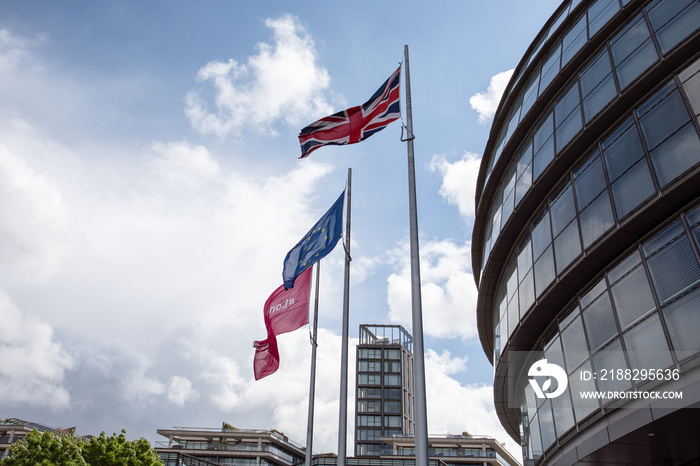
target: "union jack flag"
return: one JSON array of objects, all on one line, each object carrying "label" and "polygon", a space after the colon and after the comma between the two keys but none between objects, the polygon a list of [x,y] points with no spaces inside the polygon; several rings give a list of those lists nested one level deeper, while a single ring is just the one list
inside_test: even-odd
[{"label": "union jack flag", "polygon": [[375,93],[368,101],[361,106],[356,106],[323,118],[303,128],[298,136],[300,141],[302,154],[300,158],[305,158],[313,151],[325,145],[343,145],[357,143],[384,129],[390,123],[400,118],[400,66]]}]

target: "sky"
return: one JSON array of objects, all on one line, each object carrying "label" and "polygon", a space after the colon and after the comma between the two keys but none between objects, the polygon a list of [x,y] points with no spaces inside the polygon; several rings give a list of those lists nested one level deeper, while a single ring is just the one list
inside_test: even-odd
[{"label": "sky", "polygon": [[[279,430],[305,445],[310,359],[309,329],[305,328],[278,337],[281,361],[278,373],[256,382],[252,375],[253,341],[266,338],[261,307],[281,283],[282,259],[340,195],[352,168],[350,354],[353,359],[360,324],[399,324],[411,331],[408,197],[406,145],[400,141],[403,118],[360,144],[324,147],[300,161],[299,129],[323,116],[365,102],[403,60],[404,43],[409,45],[420,246],[429,434],[493,435],[519,458],[519,447],[502,429],[493,408],[492,367],[482,351],[476,328],[476,291],[471,268],[471,232],[474,219],[474,192],[480,159],[499,98],[521,56],[560,2],[556,0],[464,0],[388,2],[263,2],[170,0],[97,2],[27,0],[0,2],[0,355],[0,418],[19,418],[56,427],[77,427],[78,435],[127,431],[127,437],[166,441],[155,430],[177,426],[217,428],[225,421],[239,428]],[[321,262],[314,453],[337,452],[343,270],[343,251],[339,246]],[[354,374],[350,369],[348,413],[353,420]],[[353,423],[349,424],[348,452],[353,452]]]}]

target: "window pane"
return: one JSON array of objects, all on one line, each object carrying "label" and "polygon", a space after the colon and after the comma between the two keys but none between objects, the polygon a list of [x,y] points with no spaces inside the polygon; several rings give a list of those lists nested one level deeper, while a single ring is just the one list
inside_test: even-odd
[{"label": "window pane", "polygon": [[617,93],[612,74],[609,74],[605,80],[586,97],[585,97],[583,102],[585,119],[587,123],[595,116],[615,97]]},{"label": "window pane", "polygon": [[[613,343],[595,355],[592,359],[595,371],[600,374],[603,369],[616,371],[620,369],[624,370],[628,368],[622,349],[620,340],[616,339]],[[600,377],[597,380],[600,391],[625,391],[631,387],[630,381],[622,379],[621,380],[608,378],[602,381]],[[608,403],[613,400],[608,400],[604,403]]]},{"label": "window pane", "polygon": [[574,80],[571,84],[568,90],[565,91],[559,98],[555,106],[554,114],[555,116],[555,126],[560,126],[571,113],[576,109],[577,109],[580,103],[580,99],[578,85],[578,81]]},{"label": "window pane", "polygon": [[550,400],[546,400],[542,407],[539,409],[538,414],[540,421],[541,438],[544,451],[555,442],[556,438],[551,407]]},{"label": "window pane", "polygon": [[532,454],[534,457],[538,457],[542,455],[543,450],[542,450],[540,433],[538,416],[534,415],[530,420],[530,425],[529,423],[530,431],[530,437]]},{"label": "window pane", "polygon": [[[668,24],[660,29],[656,33],[661,49],[664,54],[670,50],[698,28],[700,24],[700,5],[696,2],[692,2],[689,7],[682,12]],[[683,3],[679,1],[675,2],[671,1],[665,3]]]},{"label": "window pane", "polygon": [[689,115],[674,82],[670,82],[669,84],[643,104],[636,111],[640,120],[640,124],[647,146],[650,150],[654,148],[679,128],[689,121]]},{"label": "window pane", "polygon": [[700,59],[698,59],[679,74],[682,81],[682,86],[693,110],[693,114],[697,116],[700,114]]},{"label": "window pane", "polygon": [[[584,399],[579,396],[575,396],[573,406],[574,412],[577,422],[580,422],[587,416],[600,408],[599,401],[594,399]],[[581,392],[594,392],[596,389],[594,381],[592,379],[585,381],[581,381],[580,372],[577,371],[569,375],[569,384],[571,393],[577,394]],[[590,361],[586,361],[583,366],[581,366],[580,371],[587,371],[592,374],[592,369]]]},{"label": "window pane", "polygon": [[574,183],[579,211],[582,210],[607,187],[606,183],[601,160],[597,150],[582,167],[574,173]]},{"label": "window pane", "polygon": [[525,277],[519,287],[519,293],[520,301],[521,313],[523,316],[526,312],[535,301],[535,294],[533,278],[533,272],[531,271],[525,275]]},{"label": "window pane", "polygon": [[503,204],[502,217],[501,222],[503,226],[505,226],[514,209],[514,193],[512,189],[511,191],[504,196]]},{"label": "window pane", "polygon": [[595,89],[609,76],[611,75],[612,70],[607,51],[607,49],[603,49],[599,55],[592,61],[582,73],[580,78],[581,92],[584,97],[588,96]]},{"label": "window pane", "polygon": [[533,164],[533,175],[536,180],[547,167],[551,162],[554,158],[554,137],[549,137],[551,138],[547,141],[539,152],[535,154]]},{"label": "window pane", "polygon": [[556,129],[556,151],[559,152],[578,134],[582,127],[582,119],[579,107],[575,111],[569,115],[565,121]]},{"label": "window pane", "polygon": [[656,191],[645,159],[642,159],[623,176],[612,184],[613,197],[618,218],[621,219],[633,210],[640,204],[651,196]]},{"label": "window pane", "polygon": [[653,253],[660,249],[668,243],[685,233],[685,230],[681,221],[678,220],[652,238],[642,245],[642,248],[646,257],[653,255]]},{"label": "window pane", "polygon": [[697,2],[694,0],[667,0],[663,1],[656,1],[649,5],[645,8],[647,12],[653,28],[656,32],[660,29],[675,17],[689,5]]},{"label": "window pane", "polygon": [[639,369],[661,369],[669,367],[673,362],[658,314],[655,313],[647,319],[631,329],[624,336],[624,338],[630,361],[631,367]]},{"label": "window pane", "polygon": [[609,296],[606,289],[603,294],[597,297],[590,306],[583,310],[583,317],[588,338],[592,349],[597,350],[612,338],[618,334],[617,325],[614,318]]},{"label": "window pane", "polygon": [[384,384],[387,385],[400,385],[400,375],[393,375],[385,374],[384,377]]},{"label": "window pane", "polygon": [[651,66],[658,58],[655,48],[651,40],[649,31],[645,21],[641,16],[638,21],[630,26],[611,42],[611,48],[620,87],[623,89],[632,82],[645,70]]},{"label": "window pane", "polygon": [[700,268],[694,254],[687,236],[683,235],[659,251],[651,257],[647,258],[647,262],[654,287],[660,302],[664,304],[692,286],[700,282]]},{"label": "window pane", "polygon": [[518,125],[520,116],[521,102],[518,102],[511,110],[509,115],[509,119],[506,136],[504,137],[507,142],[511,137],[514,131]]},{"label": "window pane", "polygon": [[519,282],[517,272],[517,263],[515,258],[511,257],[505,269],[504,276],[507,286],[507,294],[508,300],[512,299],[512,298],[517,291],[518,284]]},{"label": "window pane", "polygon": [[534,151],[537,152],[541,149],[550,138],[553,132],[553,114],[550,112],[540,123],[536,131],[533,139],[534,147]]},{"label": "window pane", "polygon": [[384,357],[387,359],[400,359],[401,357],[401,353],[399,349],[385,349],[384,352]]},{"label": "window pane", "polygon": [[552,242],[550,222],[550,215],[547,209],[542,215],[533,228],[532,233],[533,256],[536,260]]},{"label": "window pane", "polygon": [[[620,323],[623,330],[639,318],[656,308],[655,304],[649,283],[638,253],[631,255],[632,259],[638,263],[634,264],[627,261],[620,264],[617,268],[626,268],[633,266],[634,268],[628,271],[618,282],[611,286],[611,290]],[[620,273],[624,270],[617,270]]]},{"label": "window pane", "polygon": [[524,93],[522,108],[521,113],[521,120],[526,116],[536,99],[538,94],[539,74],[534,76],[531,81],[528,85],[527,89]]},{"label": "window pane", "polygon": [[673,346],[679,361],[700,351],[700,339],[697,334],[697,329],[700,328],[700,297],[700,288],[696,288],[693,292],[673,302],[663,309],[663,313],[671,338]]},{"label": "window pane", "polygon": [[574,426],[574,414],[568,390],[562,395],[551,399],[557,434],[559,438]]},{"label": "window pane", "polygon": [[514,297],[509,301],[507,314],[508,316],[508,328],[511,336],[513,334],[516,328],[519,323],[520,318],[519,311],[519,302],[517,292]]},{"label": "window pane", "polygon": [[560,65],[561,43],[558,43],[546,58],[543,63],[539,90],[540,94],[544,91],[551,82],[555,76],[559,73]]},{"label": "window pane", "polygon": [[613,61],[616,66],[621,63],[633,53],[647,40],[651,38],[646,22],[640,13],[635,21],[618,34],[610,43]]},{"label": "window pane", "polygon": [[525,240],[521,243],[518,249],[519,250],[517,262],[518,264],[519,277],[524,277],[525,275],[531,268],[533,263],[532,259],[531,240],[528,235]]},{"label": "window pane", "polygon": [[619,4],[617,0],[599,0],[591,6],[588,12],[590,37],[593,37],[597,31],[611,19],[619,9]]},{"label": "window pane", "polygon": [[557,236],[570,222],[576,216],[576,211],[573,198],[573,191],[570,184],[568,185],[551,204],[552,231],[554,236]]},{"label": "window pane", "polygon": [[609,179],[613,181],[623,174],[626,170],[642,157],[644,154],[639,134],[632,118],[631,117],[609,136],[602,144],[605,162],[608,170]]},{"label": "window pane", "polygon": [[566,34],[563,39],[562,64],[562,68],[576,54],[587,41],[588,37],[587,36],[586,17],[584,14],[578,21]]},{"label": "window pane", "polygon": [[[547,359],[548,363],[556,364],[563,368],[566,368],[559,334],[546,346],[544,353],[544,357]],[[556,381],[551,382],[553,385],[549,391],[554,391],[556,388]]]},{"label": "window pane", "polygon": [[614,225],[614,221],[613,214],[608,192],[606,191],[602,194],[580,214],[581,230],[584,250],[592,244],[604,233]]},{"label": "window pane", "polygon": [[578,225],[574,219],[565,229],[554,241],[556,265],[559,273],[560,273],[575,259],[581,254],[581,246]]},{"label": "window pane", "polygon": [[385,413],[396,414],[401,414],[401,402],[399,401],[385,401],[384,404],[384,411]]},{"label": "window pane", "polygon": [[577,314],[575,318],[569,326],[562,331],[562,342],[566,363],[566,367],[569,374],[574,374],[579,375],[575,371],[579,364],[588,358],[589,355],[582,322],[580,316]]},{"label": "window pane", "polygon": [[616,68],[619,84],[621,89],[625,89],[630,84],[641,74],[659,59],[651,38],[641,46],[628,58],[623,62],[619,64]]},{"label": "window pane", "polygon": [[539,296],[556,277],[556,271],[554,267],[554,259],[551,245],[545,251],[539,259],[535,263],[535,279],[536,295]]},{"label": "window pane", "polygon": [[522,148],[518,160],[516,170],[517,181],[515,189],[516,191],[514,204],[517,206],[525,194],[532,184],[532,142],[531,140],[522,146]]},{"label": "window pane", "polygon": [[653,166],[661,187],[665,186],[679,176],[700,162],[700,140],[693,124],[689,122],[680,130],[653,150],[650,154]]}]

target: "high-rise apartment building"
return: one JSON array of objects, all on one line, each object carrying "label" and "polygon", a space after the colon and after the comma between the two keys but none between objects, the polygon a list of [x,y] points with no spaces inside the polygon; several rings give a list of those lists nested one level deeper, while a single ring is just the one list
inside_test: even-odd
[{"label": "high-rise apartment building", "polygon": [[554,12],[517,66],[496,112],[478,177],[476,195],[476,217],[472,241],[472,265],[478,288],[477,320],[482,348],[495,366],[494,399],[500,421],[513,438],[521,442],[526,464],[684,465],[700,463],[700,368],[700,206],[700,2],[696,0],[565,0]]},{"label": "high-rise apartment building", "polygon": [[413,355],[412,336],[400,325],[361,325],[357,350],[356,385],[355,456],[378,456],[382,454],[382,436],[414,435],[413,390]]}]

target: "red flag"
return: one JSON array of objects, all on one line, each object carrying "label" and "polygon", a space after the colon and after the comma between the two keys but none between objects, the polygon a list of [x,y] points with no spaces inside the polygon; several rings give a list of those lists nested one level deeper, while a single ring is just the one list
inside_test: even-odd
[{"label": "red flag", "polygon": [[265,323],[268,330],[268,335],[271,332],[276,335],[292,331],[308,324],[308,312],[309,296],[311,281],[311,268],[309,268],[297,276],[294,287],[287,290],[284,289],[284,285],[280,286],[273,292],[265,303],[264,312]]},{"label": "red flag", "polygon": [[264,341],[255,341],[254,346],[256,350],[254,358],[254,370],[255,380],[258,380],[276,372],[279,366],[279,355],[278,348],[275,336],[273,335]]},{"label": "red flag", "polygon": [[283,285],[277,288],[266,301],[263,311],[268,335],[267,339],[262,341],[255,341],[254,371],[255,379],[258,380],[274,373],[279,368],[279,353],[276,339],[276,335],[292,331],[308,324],[308,309],[311,280],[311,267],[297,276],[295,287],[285,290]]}]

